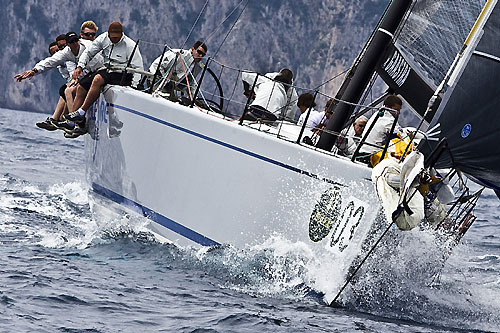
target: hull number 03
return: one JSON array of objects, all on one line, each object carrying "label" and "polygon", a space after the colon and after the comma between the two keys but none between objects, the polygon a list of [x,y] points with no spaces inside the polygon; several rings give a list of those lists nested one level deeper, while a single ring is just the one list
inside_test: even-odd
[{"label": "hull number 03", "polygon": [[309,238],[314,242],[318,242],[326,238],[332,230],[330,244],[331,247],[337,247],[341,252],[348,246],[348,242],[352,239],[362,219],[366,209],[362,206],[356,207],[354,200],[348,201],[344,207],[342,204],[342,196],[339,187],[332,187],[325,191],[322,195],[320,199],[316,204],[310,218],[309,227]]}]

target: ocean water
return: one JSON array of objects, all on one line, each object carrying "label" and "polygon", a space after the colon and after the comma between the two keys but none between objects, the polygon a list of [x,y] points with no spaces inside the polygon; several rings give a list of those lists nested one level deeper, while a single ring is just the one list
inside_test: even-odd
[{"label": "ocean water", "polygon": [[70,140],[63,137],[62,132],[49,132],[36,128],[34,122],[43,120],[47,115],[0,109],[0,332],[9,332],[360,332],[500,332],[500,202],[490,190],[482,197],[476,210],[478,219],[445,264],[439,277],[431,281],[422,277],[428,266],[425,242],[433,240],[416,237],[411,233],[399,249],[407,260],[385,260],[376,254],[357,277],[355,285],[347,288],[341,299],[342,307],[331,308],[324,303],[320,292],[311,288],[312,282],[326,277],[312,269],[314,261],[307,250],[277,237],[258,247],[236,249],[229,246],[207,249],[182,248],[157,242],[146,232],[140,219],[130,224],[127,217],[99,220],[92,215],[85,181],[84,138]]}]

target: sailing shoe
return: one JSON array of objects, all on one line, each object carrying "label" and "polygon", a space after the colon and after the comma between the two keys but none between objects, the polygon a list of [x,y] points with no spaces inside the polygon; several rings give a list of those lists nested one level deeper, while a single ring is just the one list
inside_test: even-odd
[{"label": "sailing shoe", "polygon": [[66,132],[67,133],[72,133],[75,128],[75,124],[71,122],[67,121],[53,121],[53,125],[58,129],[60,129]]},{"label": "sailing shoe", "polygon": [[117,129],[121,129],[123,126],[123,122],[120,121],[117,116],[113,115],[112,117],[110,113],[109,120],[109,125]]},{"label": "sailing shoe", "polygon": [[55,127],[53,123],[54,121],[56,121],[49,117],[47,117],[47,119],[45,121],[41,122],[37,122],[36,125],[38,127],[49,131],[53,131],[57,129],[57,127]]},{"label": "sailing shoe", "polygon": [[110,138],[114,137],[118,137],[121,133],[121,131],[116,129],[116,128],[110,126],[108,129],[108,137]]},{"label": "sailing shoe", "polygon": [[69,138],[73,139],[78,137],[86,133],[86,129],[83,127],[81,127],[78,125],[77,124],[72,132],[65,132],[64,135],[65,138]]},{"label": "sailing shoe", "polygon": [[77,123],[81,123],[85,122],[85,115],[80,115],[80,113],[78,111],[78,110],[71,113],[67,114],[63,116],[65,120],[71,121]]}]

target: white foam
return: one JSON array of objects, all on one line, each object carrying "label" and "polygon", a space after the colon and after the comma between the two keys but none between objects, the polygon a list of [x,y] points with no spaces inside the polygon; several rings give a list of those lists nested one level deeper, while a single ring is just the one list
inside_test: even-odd
[{"label": "white foam", "polygon": [[56,184],[52,185],[49,189],[49,195],[60,195],[64,198],[76,204],[83,205],[89,203],[88,195],[88,191],[87,186],[80,182],[69,182],[71,183],[60,184]]}]

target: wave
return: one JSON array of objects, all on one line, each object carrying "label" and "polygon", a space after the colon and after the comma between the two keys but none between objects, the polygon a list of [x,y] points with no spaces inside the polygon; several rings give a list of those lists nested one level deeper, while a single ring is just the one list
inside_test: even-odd
[{"label": "wave", "polygon": [[[297,302],[302,305],[325,306],[322,292],[334,274],[335,267],[328,267],[305,243],[292,243],[277,235],[272,235],[262,244],[241,249],[226,245],[208,248],[179,247],[173,244],[158,242],[147,230],[148,219],[124,215],[118,216],[92,215],[86,186],[81,182],[58,183],[47,186],[33,184],[5,173],[0,178],[0,185],[3,189],[0,198],[0,227],[4,240],[57,250],[67,258],[101,260],[106,263],[124,260],[132,270],[134,261],[159,276],[173,272],[190,272],[181,278],[189,280],[201,276],[209,281],[217,292],[231,291],[259,298],[271,298],[276,302]],[[500,301],[498,271],[499,255],[488,253],[477,255],[477,249],[471,250],[475,245],[462,244],[457,247],[440,274],[436,277],[429,273],[429,263],[443,254],[427,250],[435,240],[430,234],[408,232],[402,242],[396,244],[388,242],[369,260],[342,296],[342,304],[348,311],[365,312],[378,316],[417,323],[492,330],[500,325]],[[52,302],[80,302],[61,294],[45,300]],[[188,290],[182,297],[190,298],[195,296]],[[136,289],[126,287],[125,294],[132,293]],[[227,317],[223,322],[240,319]],[[399,255],[391,257],[386,254],[395,252]]]}]

